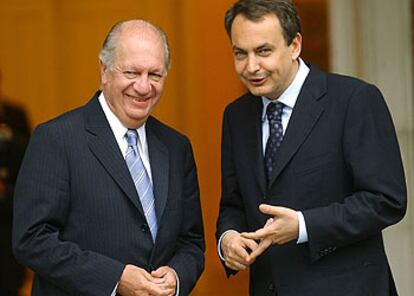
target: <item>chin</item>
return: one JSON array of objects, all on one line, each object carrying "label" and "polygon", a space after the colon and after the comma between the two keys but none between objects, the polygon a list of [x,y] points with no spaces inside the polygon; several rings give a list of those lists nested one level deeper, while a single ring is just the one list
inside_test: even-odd
[{"label": "chin", "polygon": [[257,96],[261,96],[266,94],[267,93],[264,86],[263,85],[259,86],[246,85],[249,91],[253,94]]},{"label": "chin", "polygon": [[266,94],[262,91],[256,89],[252,89],[250,88],[249,90],[253,95],[261,97],[259,96],[266,96]]}]

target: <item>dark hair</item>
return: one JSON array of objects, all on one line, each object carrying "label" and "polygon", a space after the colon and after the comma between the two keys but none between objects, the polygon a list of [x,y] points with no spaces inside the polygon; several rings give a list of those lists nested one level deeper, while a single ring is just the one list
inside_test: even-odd
[{"label": "dark hair", "polygon": [[260,21],[265,16],[272,13],[276,15],[278,18],[283,31],[283,35],[287,45],[290,45],[297,33],[301,33],[301,27],[299,15],[298,15],[295,4],[290,0],[239,0],[225,13],[225,28],[229,37],[231,38],[231,28],[234,20],[237,15],[241,14],[248,19],[252,21]]}]

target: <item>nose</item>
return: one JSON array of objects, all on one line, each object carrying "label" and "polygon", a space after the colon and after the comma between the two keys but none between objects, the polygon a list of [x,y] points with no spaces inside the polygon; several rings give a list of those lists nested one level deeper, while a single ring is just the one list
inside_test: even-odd
[{"label": "nose", "polygon": [[151,90],[151,84],[148,75],[141,75],[135,79],[133,86],[135,91],[141,96],[147,95]]},{"label": "nose", "polygon": [[247,62],[246,69],[249,73],[253,73],[257,72],[260,68],[259,62],[255,56],[256,55],[249,55],[247,58]]}]

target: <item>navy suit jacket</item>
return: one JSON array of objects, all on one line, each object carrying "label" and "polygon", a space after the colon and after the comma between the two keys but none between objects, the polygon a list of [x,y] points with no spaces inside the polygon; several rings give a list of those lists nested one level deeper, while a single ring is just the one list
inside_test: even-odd
[{"label": "navy suit jacket", "polygon": [[126,264],[132,264],[150,271],[166,264],[176,271],[180,280],[180,295],[188,295],[204,269],[204,238],[197,177],[191,146],[187,138],[151,117],[147,120],[146,129],[159,228],[155,244],[152,240],[135,187],[121,152],[99,103],[97,93],[85,106],[67,113],[36,128],[30,142],[19,174],[15,193],[13,239],[13,250],[19,261],[33,269],[35,273],[32,295],[110,295],[118,281]]},{"label": "navy suit jacket", "polygon": [[401,220],[406,210],[406,188],[399,148],[393,124],[383,97],[376,87],[356,79],[322,72],[311,66],[311,70],[300,92],[279,150],[270,183],[266,185],[261,125],[262,104],[261,99],[247,93],[229,105],[224,112],[222,142],[222,194],[217,229],[217,239],[225,230],[254,231],[264,226],[267,217],[258,211],[259,204],[266,203],[302,211],[305,219],[309,241],[300,245],[293,241],[283,245],[273,245],[257,259],[250,269],[250,295],[309,296],[339,296],[396,295],[395,287],[383,247],[382,229]]}]

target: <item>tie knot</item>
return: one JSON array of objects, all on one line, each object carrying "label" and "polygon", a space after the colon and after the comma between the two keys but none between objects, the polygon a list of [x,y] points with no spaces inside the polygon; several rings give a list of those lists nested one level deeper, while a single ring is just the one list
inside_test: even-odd
[{"label": "tie knot", "polygon": [[133,146],[133,147],[137,146],[137,140],[138,134],[137,136],[137,131],[132,129],[128,129],[128,131],[126,133],[127,140],[128,146]]},{"label": "tie knot", "polygon": [[281,121],[281,117],[284,105],[283,103],[279,102],[272,102],[268,104],[266,112],[267,117],[269,121],[274,121],[272,120]]}]

